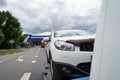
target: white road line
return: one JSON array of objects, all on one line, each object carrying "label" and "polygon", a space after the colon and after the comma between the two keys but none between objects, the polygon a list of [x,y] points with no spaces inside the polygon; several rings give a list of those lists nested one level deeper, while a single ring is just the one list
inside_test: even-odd
[{"label": "white road line", "polygon": [[29,80],[29,79],[31,75],[31,73],[24,73],[24,74],[20,80]]},{"label": "white road line", "polygon": [[34,57],[39,57],[37,55]]},{"label": "white road line", "polygon": [[3,61],[0,61],[0,63],[3,63]]},{"label": "white road line", "polygon": [[36,63],[36,61],[34,60],[32,61],[30,62],[32,63]]},{"label": "white road line", "polygon": [[24,59],[21,58],[24,56],[22,56],[18,57],[19,58],[15,61],[23,62]]}]

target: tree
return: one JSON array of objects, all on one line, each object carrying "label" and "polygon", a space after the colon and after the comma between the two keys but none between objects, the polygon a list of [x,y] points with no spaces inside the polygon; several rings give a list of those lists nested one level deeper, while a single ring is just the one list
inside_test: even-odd
[{"label": "tree", "polygon": [[1,44],[4,40],[4,35],[1,29],[0,30],[0,46]]},{"label": "tree", "polygon": [[27,35],[24,34],[20,36],[20,42],[22,43],[27,36]]},{"label": "tree", "polygon": [[2,31],[4,35],[5,39],[1,44],[1,47],[4,48],[10,48],[10,43],[8,42],[12,39],[15,41],[14,46],[17,46],[19,43],[20,38],[22,34],[22,28],[20,27],[20,23],[17,18],[16,18],[13,16],[12,15],[9,11],[0,11],[0,28]]}]

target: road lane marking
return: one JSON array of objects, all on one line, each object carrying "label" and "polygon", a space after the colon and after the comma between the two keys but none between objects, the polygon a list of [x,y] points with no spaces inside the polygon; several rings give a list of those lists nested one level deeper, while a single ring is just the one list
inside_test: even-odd
[{"label": "road lane marking", "polygon": [[31,73],[24,73],[24,74],[20,80],[29,80],[29,79],[31,75]]},{"label": "road lane marking", "polygon": [[30,62],[32,63],[36,63],[36,61],[34,60],[32,61]]},{"label": "road lane marking", "polygon": [[23,62],[24,59],[21,58],[24,56],[22,56],[18,57],[19,58],[15,61]]},{"label": "road lane marking", "polygon": [[0,63],[3,63],[3,61],[0,61]]},{"label": "road lane marking", "polygon": [[34,57],[39,57],[37,55]]}]

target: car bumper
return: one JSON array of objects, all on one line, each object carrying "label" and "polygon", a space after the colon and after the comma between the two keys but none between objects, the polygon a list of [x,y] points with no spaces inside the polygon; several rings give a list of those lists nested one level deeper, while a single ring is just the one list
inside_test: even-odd
[{"label": "car bumper", "polygon": [[45,48],[45,45],[41,45],[41,48]]},{"label": "car bumper", "polygon": [[50,51],[52,58],[53,61],[65,63],[71,64],[75,66],[79,64],[80,63],[91,62],[91,57],[93,53],[94,52],[80,51],[79,50],[78,51],[79,47],[74,48],[77,50],[74,51],[67,51],[59,50],[53,47],[52,48],[51,46]]},{"label": "car bumper", "polygon": [[56,73],[64,77],[73,78],[77,78],[89,76],[89,73],[85,71],[84,70],[79,68],[76,66],[74,66],[70,64],[58,62],[53,61],[53,68]]}]

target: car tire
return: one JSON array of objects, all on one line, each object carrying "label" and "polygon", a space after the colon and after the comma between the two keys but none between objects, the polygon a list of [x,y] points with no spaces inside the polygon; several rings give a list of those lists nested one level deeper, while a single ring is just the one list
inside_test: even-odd
[{"label": "car tire", "polygon": [[50,63],[50,59],[47,54],[47,50],[46,53],[47,63]]},{"label": "car tire", "polygon": [[53,62],[54,61],[50,60],[50,65],[51,77],[52,80],[62,80],[62,76],[61,76],[57,73],[55,71],[53,66]]},{"label": "car tire", "polygon": [[45,48],[45,46],[41,46],[41,48]]},{"label": "car tire", "polygon": [[50,63],[50,59],[48,57],[47,59],[47,63]]},{"label": "car tire", "polygon": [[50,59],[47,55],[46,53],[47,59],[47,63],[50,63]]}]

